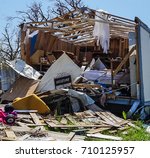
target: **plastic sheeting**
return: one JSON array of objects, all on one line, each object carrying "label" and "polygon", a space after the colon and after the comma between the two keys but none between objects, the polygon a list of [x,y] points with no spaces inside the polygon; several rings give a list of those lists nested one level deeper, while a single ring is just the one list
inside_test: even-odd
[{"label": "plastic sheeting", "polygon": [[95,102],[93,99],[86,94],[81,92],[70,89],[68,91],[69,96],[72,96],[70,99],[72,103],[72,108],[74,112],[76,112],[80,111],[80,107],[79,102],[74,98],[78,98],[81,102],[83,106],[89,106],[94,104]]},{"label": "plastic sheeting", "polygon": [[84,73],[84,77],[88,80],[92,80],[93,81],[97,80],[103,76],[106,76],[107,72],[108,71],[104,71],[92,70],[88,70],[90,71],[85,71]]},{"label": "plastic sheeting", "polygon": [[42,78],[37,89],[37,92],[46,92],[44,91],[54,90],[55,88],[54,80],[55,78],[64,77],[66,75],[70,75],[72,80],[73,81],[76,77],[80,76],[82,72],[81,68],[76,65],[71,59],[69,56],[64,53],[64,54],[57,59],[51,66],[47,71],[43,77]]},{"label": "plastic sheeting", "polygon": [[100,20],[103,22],[96,21],[94,26],[93,35],[97,40],[97,46],[101,45],[103,49],[103,52],[106,53],[107,53],[108,49],[109,49],[109,45],[110,33],[109,25],[110,24],[106,23],[107,19],[107,14],[106,16],[103,12],[105,11],[102,12],[102,10],[98,10],[96,13],[95,18],[95,20]]}]

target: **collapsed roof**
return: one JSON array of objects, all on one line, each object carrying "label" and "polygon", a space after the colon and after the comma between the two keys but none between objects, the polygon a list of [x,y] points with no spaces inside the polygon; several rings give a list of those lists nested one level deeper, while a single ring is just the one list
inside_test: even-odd
[{"label": "collapsed roof", "polygon": [[[94,10],[86,7],[83,7],[83,8],[70,12],[62,16],[54,18],[48,21],[42,22],[30,22],[25,24],[23,28],[24,29],[29,29],[33,31],[36,30],[42,30],[48,32],[49,32],[53,35],[64,41],[66,41],[75,45],[79,45],[81,46],[89,44],[94,44],[95,40],[95,38],[93,35],[93,33],[95,22],[97,22],[109,24],[110,34],[110,38],[120,37],[124,38],[128,38],[128,33],[131,32],[135,32],[135,27],[136,23],[132,20],[117,16],[107,13],[106,12],[101,10],[99,11]],[[101,14],[103,16],[98,16]]]}]

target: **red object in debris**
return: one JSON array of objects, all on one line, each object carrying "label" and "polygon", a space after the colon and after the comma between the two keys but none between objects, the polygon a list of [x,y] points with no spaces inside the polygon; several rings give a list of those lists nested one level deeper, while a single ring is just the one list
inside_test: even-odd
[{"label": "red object in debris", "polygon": [[12,112],[12,110],[8,112],[4,112],[1,108],[0,111],[0,122],[11,125],[14,124],[16,117],[17,119],[17,113],[13,110]]}]

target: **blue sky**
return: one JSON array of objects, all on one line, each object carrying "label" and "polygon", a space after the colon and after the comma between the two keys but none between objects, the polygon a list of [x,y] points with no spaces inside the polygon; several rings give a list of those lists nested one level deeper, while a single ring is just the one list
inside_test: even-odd
[{"label": "blue sky", "polygon": [[[135,20],[134,19],[135,15],[136,16],[138,17],[150,27],[150,10],[149,8],[150,4],[150,0],[83,0],[83,2],[91,8],[96,9],[102,9],[112,14],[113,14],[131,19]],[[33,1],[33,0],[0,0],[0,32],[4,31],[3,30],[4,25],[5,26],[7,22],[6,20],[8,16],[14,16],[16,15],[16,11],[21,10],[25,10],[27,9],[27,5],[30,5]],[[48,4],[50,4],[49,0],[35,0],[37,2],[43,1],[42,2],[44,7],[46,8]],[[14,26],[16,24],[15,22]]]}]

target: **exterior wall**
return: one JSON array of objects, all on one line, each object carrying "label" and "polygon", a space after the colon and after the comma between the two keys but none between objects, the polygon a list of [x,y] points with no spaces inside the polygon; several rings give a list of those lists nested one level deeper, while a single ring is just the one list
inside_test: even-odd
[{"label": "exterior wall", "polygon": [[[72,53],[76,54],[76,46],[73,45],[73,44],[65,42],[66,41],[62,41],[55,37],[50,34],[50,32],[39,31],[39,32],[36,39],[34,44],[34,48],[33,49],[32,47],[32,51],[34,50],[34,52],[32,52],[33,53],[37,51],[38,50],[43,50],[46,55],[46,52],[50,52],[54,51],[61,50],[69,52],[74,52]],[[27,63],[31,64],[30,61],[31,54],[30,55],[31,49],[31,44],[32,46],[33,47],[32,43],[31,38],[29,38],[29,42],[27,43],[24,42],[25,36],[24,32],[22,30],[21,49],[21,55],[22,59],[26,61]]]},{"label": "exterior wall", "polygon": [[150,102],[150,80],[149,82],[150,76],[150,68],[149,70],[150,64],[150,29],[143,23],[139,20],[138,21],[138,45],[139,63],[140,80],[140,97],[142,104],[146,104],[146,103]]}]

